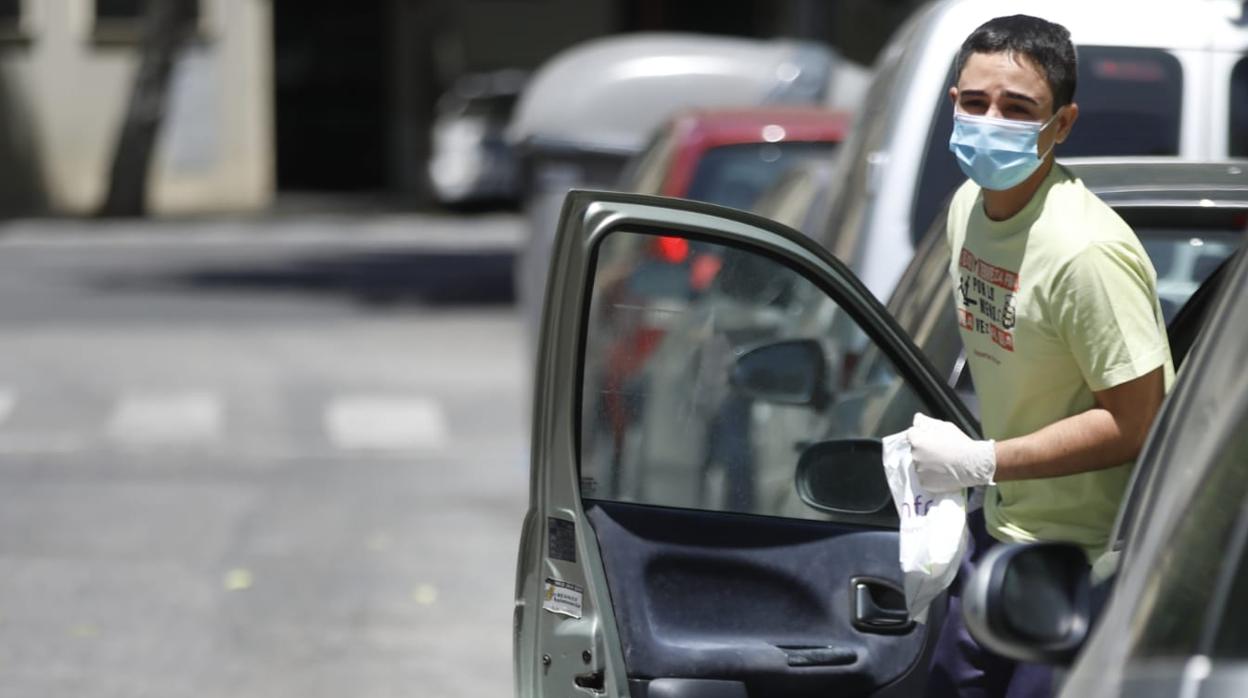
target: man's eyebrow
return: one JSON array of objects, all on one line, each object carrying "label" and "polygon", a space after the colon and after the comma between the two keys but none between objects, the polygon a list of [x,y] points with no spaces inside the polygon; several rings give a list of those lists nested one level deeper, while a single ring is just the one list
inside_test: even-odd
[{"label": "man's eyebrow", "polygon": [[1036,106],[1040,106],[1040,103],[1035,98],[1025,94],[1007,90],[1003,93],[1008,97],[1014,99],[1028,102]]},{"label": "man's eyebrow", "polygon": [[[1030,103],[1038,107],[1040,104],[1038,100],[1031,96],[1026,94],[1008,90],[1003,93],[1009,98]],[[965,89],[959,91],[959,97],[970,97],[987,98],[989,95],[988,91],[975,89]]]}]

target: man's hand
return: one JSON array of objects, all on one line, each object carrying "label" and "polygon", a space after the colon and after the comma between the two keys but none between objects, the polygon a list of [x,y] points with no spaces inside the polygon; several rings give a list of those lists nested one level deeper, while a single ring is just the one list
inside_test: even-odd
[{"label": "man's hand", "polygon": [[920,485],[929,492],[938,493],[951,492],[970,487],[992,484],[996,468],[995,444],[992,440],[978,441],[971,439],[952,423],[931,418],[921,413],[915,413],[912,426],[907,433]]}]

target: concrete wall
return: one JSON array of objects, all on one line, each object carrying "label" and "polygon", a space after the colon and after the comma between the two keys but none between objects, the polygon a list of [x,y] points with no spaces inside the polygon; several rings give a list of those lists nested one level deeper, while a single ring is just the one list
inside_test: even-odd
[{"label": "concrete wall", "polygon": [[[93,37],[93,0],[25,0],[27,39],[0,47],[0,130],[0,190],[14,185],[18,192],[0,200],[7,213],[47,212],[69,214],[93,214],[106,195],[108,172],[138,64],[139,50],[136,44],[96,42]],[[273,163],[270,8],[268,0],[201,0],[201,36],[185,50],[175,66],[167,114],[157,144],[148,192],[149,209],[155,215],[255,209],[268,205],[273,194]],[[3,158],[9,151],[19,155],[14,159]]]}]

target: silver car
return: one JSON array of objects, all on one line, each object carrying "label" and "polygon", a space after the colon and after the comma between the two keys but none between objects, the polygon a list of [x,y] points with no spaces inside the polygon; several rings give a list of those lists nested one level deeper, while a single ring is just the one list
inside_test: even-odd
[{"label": "silver car", "polygon": [[[517,696],[594,695],[614,696],[907,695],[920,691],[925,679],[922,659],[942,619],[943,602],[936,602],[927,626],[913,623],[905,613],[897,555],[897,521],[880,463],[879,437],[900,429],[917,408],[978,434],[972,413],[888,312],[841,262],[797,232],[759,216],[697,203],[622,194],[573,192],[565,204],[555,249],[536,379],[530,506],[520,539],[515,610]],[[633,426],[665,388],[663,382],[615,383],[600,358],[609,351],[633,351],[643,363],[656,355],[657,344],[617,345],[641,318],[672,333],[705,334],[706,344],[683,372],[695,380],[680,384],[687,410],[672,412],[665,435],[672,451],[704,448],[707,413],[727,393],[749,394],[755,404],[823,415],[808,443],[791,443],[789,455],[752,468],[752,498],[706,500],[701,492],[677,485],[634,488],[612,470],[639,446]],[[646,296],[640,305],[628,291],[640,252],[657,234],[714,249],[723,266],[705,295]],[[1208,313],[1237,331],[1210,323],[1189,364],[1214,351],[1232,334],[1240,361],[1245,354],[1243,306],[1224,301]],[[1175,428],[1163,417],[1138,472],[1203,469],[1155,445]],[[1209,600],[1210,593],[1192,594],[1189,578],[1176,568],[1167,587],[1142,585],[1141,603]],[[864,344],[837,346],[823,341],[827,325],[792,323],[796,316],[846,318]],[[1234,452],[1239,484],[1223,488],[1235,504],[1217,514],[1236,522],[1244,500],[1243,452]],[[1242,438],[1248,387],[1230,384],[1231,412]],[[726,326],[763,337],[742,352],[715,330]],[[1237,551],[1238,526],[1225,525],[1214,536],[1207,527],[1187,527]],[[1127,571],[1148,569],[1132,559],[1135,534],[1128,534],[1119,586],[1128,589]],[[884,370],[839,370],[850,350]],[[1191,392],[1185,385],[1203,372],[1184,367],[1172,401]],[[1223,283],[1242,294],[1248,273],[1241,264]],[[1216,438],[1185,451],[1203,458],[1225,442]],[[1170,490],[1158,490],[1171,507],[1165,521],[1181,525]],[[984,592],[986,607],[999,610],[1000,585]],[[1056,613],[1083,611],[1078,597]],[[1153,569],[1167,570],[1164,557],[1152,556]],[[1134,659],[1118,648],[1119,669]],[[1195,492],[1188,474],[1179,494]],[[1206,410],[1195,416],[1220,425]],[[644,479],[662,469],[635,472]]]},{"label": "silver car", "polygon": [[558,211],[568,190],[579,187],[615,188],[628,160],[642,152],[655,129],[674,113],[687,109],[771,105],[818,105],[852,109],[866,92],[869,70],[844,59],[822,43],[785,39],[766,40],[677,33],[639,33],[595,39],[572,47],[550,59],[536,71],[522,95],[508,127],[508,139],[521,157],[528,236],[520,247],[515,266],[516,293],[525,325],[535,345]]}]

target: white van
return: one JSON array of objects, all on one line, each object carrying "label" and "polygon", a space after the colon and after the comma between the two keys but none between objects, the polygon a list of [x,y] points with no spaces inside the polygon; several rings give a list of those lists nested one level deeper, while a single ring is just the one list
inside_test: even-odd
[{"label": "white van", "polygon": [[953,65],[962,42],[977,27],[993,17],[1021,13],[1045,18],[1068,27],[1080,57],[1076,98],[1081,114],[1069,140],[1058,147],[1057,156],[1139,155],[1172,156],[1200,161],[1248,156],[1248,15],[1245,3],[1214,0],[945,0],[924,6],[901,27],[877,61],[875,79],[841,153],[826,225],[805,231],[850,265],[877,298],[887,299],[916,247],[949,194],[965,180],[947,146],[952,126],[952,106],[947,94],[954,81]]}]

